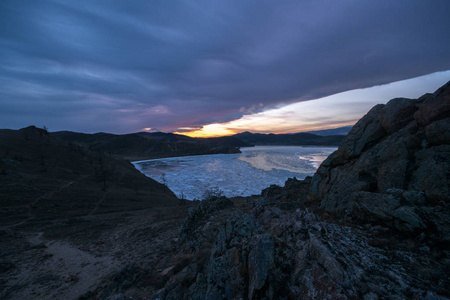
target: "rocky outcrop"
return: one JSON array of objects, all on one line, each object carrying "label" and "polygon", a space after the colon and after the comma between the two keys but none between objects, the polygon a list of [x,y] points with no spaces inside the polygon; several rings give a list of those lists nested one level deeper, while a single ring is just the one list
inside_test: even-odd
[{"label": "rocky outcrop", "polygon": [[[448,280],[443,275],[449,263],[445,260],[441,262],[429,258],[438,254],[420,242],[404,242],[396,236],[388,234],[389,230],[381,226],[368,226],[362,227],[346,226],[324,220],[314,213],[306,209],[281,209],[271,204],[257,204],[250,212],[233,211],[221,225],[207,258],[192,260],[178,273],[173,273],[171,278],[159,292],[150,299],[383,299],[387,297],[395,299],[445,299]],[[202,236],[207,231],[211,221],[218,218],[223,210],[213,212],[209,217],[209,221],[198,225],[194,232],[189,233],[180,248],[191,253],[202,253],[207,243]],[[406,211],[398,211],[399,217],[410,214]],[[195,244],[193,240],[202,240]],[[183,244],[190,244],[186,249]],[[390,245],[395,245],[394,251]],[[422,274],[420,278],[415,274]]]},{"label": "rocky outcrop", "polygon": [[276,185],[271,185],[265,189],[261,191],[261,197],[257,200],[258,204],[273,205],[282,208],[306,208],[311,206],[311,203],[307,200],[306,196],[308,195],[312,177],[308,176],[303,180],[299,180],[295,178],[288,178],[283,187]]},{"label": "rocky outcrop", "polygon": [[225,197],[218,197],[214,196],[199,202],[197,206],[189,208],[188,212],[189,216],[183,226],[181,233],[180,240],[181,242],[185,241],[189,234],[196,230],[197,227],[206,221],[207,218],[212,214],[217,211],[232,207],[234,205],[232,201]]},{"label": "rocky outcrop", "polygon": [[371,109],[353,128],[337,150],[324,161],[313,178],[310,193],[311,197],[318,205],[322,211],[340,218],[387,225],[403,232],[417,233],[425,231],[431,232],[442,241],[450,242],[449,225],[445,219],[449,220],[450,190],[450,82],[432,94],[427,94],[418,99],[395,98],[384,105],[378,105]]}]

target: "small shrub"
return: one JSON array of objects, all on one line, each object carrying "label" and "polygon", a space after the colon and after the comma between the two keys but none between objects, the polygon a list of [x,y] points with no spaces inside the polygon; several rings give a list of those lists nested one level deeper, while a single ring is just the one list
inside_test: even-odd
[{"label": "small shrub", "polygon": [[204,192],[202,197],[203,201],[206,200],[217,198],[219,198],[223,196],[224,192],[220,189],[216,187],[208,189]]}]

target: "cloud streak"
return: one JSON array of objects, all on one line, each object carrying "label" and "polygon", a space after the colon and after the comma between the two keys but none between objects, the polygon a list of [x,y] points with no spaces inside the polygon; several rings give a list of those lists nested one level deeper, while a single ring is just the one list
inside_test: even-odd
[{"label": "cloud streak", "polygon": [[318,98],[352,89],[368,87],[450,69],[450,42],[446,37],[450,22],[447,16],[450,6],[449,1],[379,1],[371,3],[347,0],[339,2],[311,1],[218,1],[186,1],[182,0],[138,2],[128,1],[34,1],[18,0],[0,2],[0,127],[16,128],[44,122],[52,130],[66,129],[89,132],[102,131],[121,133],[137,131],[143,128],[159,128],[168,132],[183,127],[198,127],[211,123],[227,122],[269,107]]},{"label": "cloud streak", "polygon": [[344,92],[310,101],[303,101],[273,109],[269,109],[255,114],[247,114],[239,119],[228,122],[207,125],[202,128],[182,133],[194,137],[205,137],[217,132],[221,135],[229,135],[245,131],[251,131],[257,133],[290,133],[335,128],[354,124],[376,104],[385,103],[391,99],[399,97],[412,98],[418,98],[426,92],[433,92],[448,81],[450,77],[450,70],[384,85]]}]

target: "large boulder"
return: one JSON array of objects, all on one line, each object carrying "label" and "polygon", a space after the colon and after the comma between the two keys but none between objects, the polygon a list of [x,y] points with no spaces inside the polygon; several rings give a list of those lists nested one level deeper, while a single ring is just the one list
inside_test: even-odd
[{"label": "large boulder", "polygon": [[397,131],[405,126],[414,120],[414,114],[417,109],[417,100],[413,100],[405,98],[396,98],[389,101],[383,108],[381,115],[381,122],[383,127],[388,133],[392,133]]},{"label": "large boulder", "polygon": [[266,284],[268,277],[269,269],[273,267],[274,259],[274,243],[270,235],[266,234],[256,236],[252,242],[251,248],[248,258],[249,286],[249,291],[248,293],[249,299],[253,299],[256,292],[262,289]]},{"label": "large boulder", "polygon": [[312,179],[310,197],[322,211],[337,216],[370,223],[382,223],[401,231],[410,232],[419,232],[427,230],[438,230],[440,236],[445,236],[448,231],[442,224],[438,224],[436,220],[443,218],[436,214],[447,215],[450,204],[450,88],[449,82],[433,94],[427,94],[418,99],[395,98],[384,105],[378,105],[371,109],[353,128],[335,153],[323,162]]},{"label": "large boulder", "polygon": [[373,145],[386,135],[386,131],[383,127],[381,120],[381,115],[385,105],[379,104],[374,107],[359,121],[355,124],[347,136],[341,144],[338,150],[342,159],[356,157]]},{"label": "large boulder", "polygon": [[439,89],[433,94],[422,97],[422,102],[419,109],[414,115],[414,117],[418,124],[422,126],[425,126],[439,120],[445,119],[450,117],[450,82],[449,82]]},{"label": "large boulder", "polygon": [[432,144],[450,144],[450,118],[446,118],[432,123],[425,127],[425,132],[427,141]]},{"label": "large boulder", "polygon": [[[224,227],[221,229],[216,238],[215,244],[211,252],[209,266],[209,271],[207,281],[206,299],[229,299],[241,294],[243,290],[247,288],[245,283],[247,275],[247,262],[251,241],[256,229],[256,222],[252,216],[238,211],[232,214],[228,219]],[[252,287],[255,289],[259,287],[258,282]]]},{"label": "large boulder", "polygon": [[448,205],[450,201],[450,145],[440,145],[419,150],[414,153],[415,167],[411,174],[408,184],[408,190],[414,190],[424,192],[426,199],[427,205],[439,205],[443,204]]}]

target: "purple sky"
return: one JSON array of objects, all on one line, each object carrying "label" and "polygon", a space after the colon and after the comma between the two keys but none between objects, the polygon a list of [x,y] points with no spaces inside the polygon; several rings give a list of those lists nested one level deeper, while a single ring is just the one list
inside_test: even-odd
[{"label": "purple sky", "polygon": [[[89,1],[66,1],[0,0],[0,128],[21,128],[29,125],[46,126],[52,131],[63,130],[122,133],[135,132],[147,127],[171,132],[181,128],[199,128],[207,124],[228,122],[280,106],[323,97],[353,89],[370,87],[450,69],[450,17],[450,0],[416,1],[354,1],[294,0],[290,1],[234,0]],[[331,104],[320,109],[333,109]]]}]

